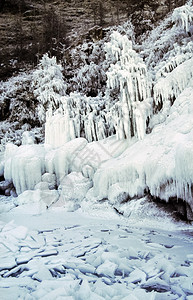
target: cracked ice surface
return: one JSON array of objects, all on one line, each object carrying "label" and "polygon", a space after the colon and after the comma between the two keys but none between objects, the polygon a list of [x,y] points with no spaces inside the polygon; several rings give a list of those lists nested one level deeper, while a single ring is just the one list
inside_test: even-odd
[{"label": "cracked ice surface", "polygon": [[108,208],[102,218],[100,208],[95,208],[95,212],[91,211],[78,211],[71,213],[56,209],[51,209],[40,215],[33,215],[27,214],[18,207],[11,210],[6,210],[1,214],[0,231],[0,293],[2,299],[94,299],[193,299],[193,252],[192,227],[185,225],[180,228],[173,224],[169,227],[172,231],[167,230],[168,224],[162,231],[159,226],[153,230],[137,222],[131,222],[115,214],[111,208]]}]

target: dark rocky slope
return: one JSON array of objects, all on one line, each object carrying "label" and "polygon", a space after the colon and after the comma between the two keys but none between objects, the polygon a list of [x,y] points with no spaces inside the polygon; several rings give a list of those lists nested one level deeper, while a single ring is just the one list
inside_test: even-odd
[{"label": "dark rocky slope", "polygon": [[157,21],[169,12],[174,7],[183,4],[184,0],[172,0],[168,1],[164,0],[145,0],[141,1],[127,0],[122,1],[116,0],[101,1],[85,0],[59,0],[55,1],[45,0],[1,0],[0,5],[0,61],[1,65],[0,72],[0,79],[5,79],[27,66],[35,66],[44,52],[50,51],[52,55],[56,55],[59,59],[63,53],[64,49],[73,44],[75,40],[79,39],[83,36],[95,25],[101,26],[102,28],[119,24],[131,17],[133,22],[136,27],[136,34],[139,35],[150,28],[154,22]]}]

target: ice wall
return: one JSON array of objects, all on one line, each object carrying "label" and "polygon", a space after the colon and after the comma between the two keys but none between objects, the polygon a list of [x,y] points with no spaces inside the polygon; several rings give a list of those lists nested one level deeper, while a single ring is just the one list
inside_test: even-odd
[{"label": "ice wall", "polygon": [[[66,143],[61,147],[55,149],[49,145],[28,145],[16,146],[12,144],[7,144],[5,153],[4,172],[4,177],[8,180],[14,184],[16,191],[18,195],[27,190],[33,190],[37,184],[42,181],[42,175],[45,173],[49,173],[48,175],[52,177],[52,173],[56,175],[57,185],[59,185],[63,178],[73,170],[75,171],[79,169],[79,164],[84,160],[79,154],[85,147],[89,143],[83,138],[79,138],[73,140]],[[77,159],[79,156],[79,162]]]},{"label": "ice wall", "polygon": [[45,168],[44,159],[45,154],[45,150],[43,145],[25,145],[18,147],[12,144],[7,144],[5,152],[5,162],[4,175],[5,179],[10,180],[14,184],[17,194],[19,194],[26,190],[34,189],[36,184],[41,181],[41,177],[44,172]]},{"label": "ice wall", "polygon": [[169,116],[163,124],[156,126],[150,135],[146,135],[143,141],[139,141],[132,145],[119,157],[108,161],[102,164],[98,169],[94,177],[94,187],[95,195],[101,198],[111,198],[111,200],[118,190],[120,194],[125,192],[129,197],[138,196],[142,196],[147,192],[154,196],[167,201],[172,197],[180,198],[188,202],[193,210],[193,195],[192,191],[193,179],[193,121],[192,115],[193,107],[193,81],[191,80],[189,87],[186,88],[176,100],[174,104],[171,108]]},{"label": "ice wall", "polygon": [[75,138],[76,137],[75,132],[75,125],[73,121],[74,120],[70,118],[69,113],[66,102],[64,109],[62,109],[57,110],[53,115],[51,110],[47,112],[46,118],[45,129],[45,143],[48,144],[52,145],[54,147],[58,147],[63,145],[67,142]]}]

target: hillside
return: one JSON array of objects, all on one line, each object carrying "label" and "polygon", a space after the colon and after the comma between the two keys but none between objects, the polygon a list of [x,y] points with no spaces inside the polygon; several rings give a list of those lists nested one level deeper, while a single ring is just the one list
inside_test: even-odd
[{"label": "hillside", "polygon": [[0,79],[4,79],[10,77],[13,73],[36,65],[42,55],[48,51],[54,55],[61,59],[66,48],[75,44],[82,42],[86,36],[91,40],[93,37],[89,35],[89,31],[93,26],[97,25],[103,28],[114,25],[120,24],[132,16],[132,20],[136,27],[136,31],[139,35],[151,28],[153,23],[159,20],[175,7],[184,3],[180,0],[176,1],[154,1],[150,0],[136,1],[131,0],[117,1],[109,0],[104,2],[100,1],[87,0],[81,1],[76,0],[68,1],[60,0],[56,1],[14,0],[6,0],[1,1],[0,14],[0,45],[1,49],[0,58],[1,64],[0,75]]}]

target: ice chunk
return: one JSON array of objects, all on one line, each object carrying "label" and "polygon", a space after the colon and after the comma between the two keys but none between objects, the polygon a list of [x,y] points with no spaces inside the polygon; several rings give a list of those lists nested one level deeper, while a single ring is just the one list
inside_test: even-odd
[{"label": "ice chunk", "polygon": [[130,273],[128,278],[128,282],[133,283],[137,283],[139,282],[144,283],[146,280],[146,274],[142,271],[138,269],[136,269]]},{"label": "ice chunk", "polygon": [[47,182],[48,184],[49,189],[54,189],[56,186],[56,175],[51,173],[44,173],[42,176],[42,182]]},{"label": "ice chunk", "polygon": [[81,299],[86,300],[90,298],[91,296],[91,290],[89,284],[87,280],[83,280],[83,281],[80,287],[78,294],[80,298]]},{"label": "ice chunk", "polygon": [[8,269],[12,269],[13,268],[17,265],[14,257],[9,257],[11,256],[4,258],[3,257],[3,261],[1,258],[0,270]]},{"label": "ice chunk", "polygon": [[97,273],[97,274],[105,276],[114,277],[115,270],[117,269],[117,264],[114,263],[108,260],[105,261],[105,262],[98,267],[96,271]]},{"label": "ice chunk", "polygon": [[42,190],[38,189],[33,191],[28,190],[19,195],[17,199],[17,204],[19,205],[35,203],[42,202],[48,207],[57,201],[59,196],[58,191],[54,190]]},{"label": "ice chunk", "polygon": [[10,231],[9,230],[9,234],[13,236],[18,239],[25,239],[27,235],[28,231],[28,229],[26,227],[22,226],[18,226],[16,227]]},{"label": "ice chunk", "polygon": [[38,272],[34,274],[32,278],[36,280],[41,281],[45,280],[52,279],[52,276],[50,272],[45,266],[41,266]]},{"label": "ice chunk", "polygon": [[155,278],[151,279],[150,279],[146,282],[141,285],[141,287],[149,290],[155,290],[153,291],[163,292],[168,291],[170,290],[170,286],[163,280],[159,278],[153,279]]},{"label": "ice chunk", "polygon": [[192,278],[188,278],[185,280],[184,281],[181,285],[181,287],[184,291],[185,292],[189,294],[193,294],[193,282]]},{"label": "ice chunk", "polygon": [[85,197],[88,190],[92,187],[92,183],[89,179],[84,177],[81,173],[73,172],[63,178],[60,184],[59,189],[60,197],[64,202],[70,200],[77,200],[81,201]]},{"label": "ice chunk", "polygon": [[34,188],[36,190],[49,190],[49,186],[48,182],[40,182],[36,184]]}]

